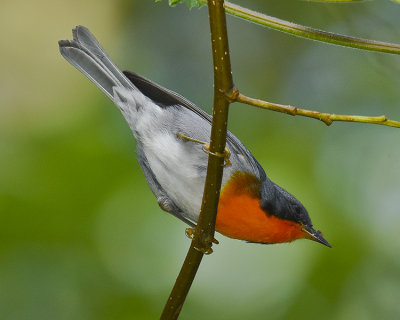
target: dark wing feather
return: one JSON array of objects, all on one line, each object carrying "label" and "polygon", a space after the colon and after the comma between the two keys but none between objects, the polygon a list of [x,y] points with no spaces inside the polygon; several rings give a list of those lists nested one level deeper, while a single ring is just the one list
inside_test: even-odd
[{"label": "dark wing feather", "polygon": [[189,109],[203,118],[210,123],[212,122],[212,117],[185,98],[177,93],[165,88],[150,80],[133,72],[129,71],[123,71],[124,75],[146,96],[153,100],[156,104],[167,107],[167,106],[182,105]]}]

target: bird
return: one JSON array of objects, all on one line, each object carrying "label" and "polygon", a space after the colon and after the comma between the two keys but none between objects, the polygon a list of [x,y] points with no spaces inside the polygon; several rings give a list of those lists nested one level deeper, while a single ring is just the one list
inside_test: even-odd
[{"label": "bird", "polygon": [[[61,55],[100,89],[120,110],[135,137],[137,158],[148,185],[155,196],[161,209],[180,219],[191,227],[195,227],[199,217],[207,169],[208,152],[207,143],[210,139],[212,117],[194,104],[179,94],[165,88],[142,76],[130,71],[121,71],[111,59],[92,33],[85,26],[77,26],[72,30],[73,40],[62,40],[58,42]],[[252,243],[271,244],[291,242],[298,239],[310,239],[326,246],[331,247],[320,231],[315,230],[305,207],[291,194],[269,179],[261,165],[237,137],[228,130],[227,134],[225,162],[215,228],[217,232],[230,238],[242,240]]]}]

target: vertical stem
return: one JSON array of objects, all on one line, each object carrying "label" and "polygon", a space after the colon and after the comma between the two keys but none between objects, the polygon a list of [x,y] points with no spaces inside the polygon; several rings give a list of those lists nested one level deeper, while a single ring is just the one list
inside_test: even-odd
[{"label": "vertical stem", "polygon": [[[195,235],[175,284],[164,308],[161,318],[163,320],[177,319],[181,310],[204,254],[211,248],[213,237],[214,239],[216,217],[223,172],[224,159],[210,153],[209,157],[207,173],[201,210],[196,229]],[[224,93],[233,89],[233,84],[230,61],[226,23],[226,19],[223,0],[209,0],[208,3],[214,71],[214,97],[213,116],[210,143],[210,152],[216,154],[220,154],[224,153],[226,141],[229,103]]]},{"label": "vertical stem", "polygon": [[[225,10],[223,4],[224,0],[209,0],[208,2],[212,47],[214,71],[214,99],[212,127],[210,141],[210,152],[224,154],[226,140],[229,103],[224,93],[232,90],[233,84],[230,60]],[[214,235],[216,216],[223,172],[224,159],[210,155],[203,199],[202,208],[203,214],[200,215],[194,241],[197,248],[211,243]]]}]

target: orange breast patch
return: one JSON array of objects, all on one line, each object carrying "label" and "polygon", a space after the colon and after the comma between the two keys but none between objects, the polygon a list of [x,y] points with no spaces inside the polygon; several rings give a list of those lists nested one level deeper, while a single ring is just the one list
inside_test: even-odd
[{"label": "orange breast patch", "polygon": [[265,212],[260,206],[260,183],[257,178],[250,174],[237,171],[232,176],[222,190],[219,202],[216,224],[216,230],[224,235],[232,238],[254,242],[267,243],[275,243],[290,242],[297,239],[306,237],[306,234],[301,230],[301,226],[295,222],[278,218]]}]

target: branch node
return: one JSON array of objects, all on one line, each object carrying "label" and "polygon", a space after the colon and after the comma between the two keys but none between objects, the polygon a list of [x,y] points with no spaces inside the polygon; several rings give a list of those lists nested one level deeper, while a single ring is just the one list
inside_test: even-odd
[{"label": "branch node", "polygon": [[320,120],[324,122],[327,126],[330,126],[333,122],[333,121],[330,116],[329,114],[323,114],[322,116],[321,114]]},{"label": "branch node", "polygon": [[234,86],[229,89],[230,90],[224,91],[221,90],[220,92],[222,92],[229,103],[233,103],[233,102],[237,101],[237,99],[239,95],[239,90]]},{"label": "branch node", "polygon": [[381,115],[380,117],[379,115],[379,120],[377,121],[385,122],[389,120],[387,118],[386,115]]}]

